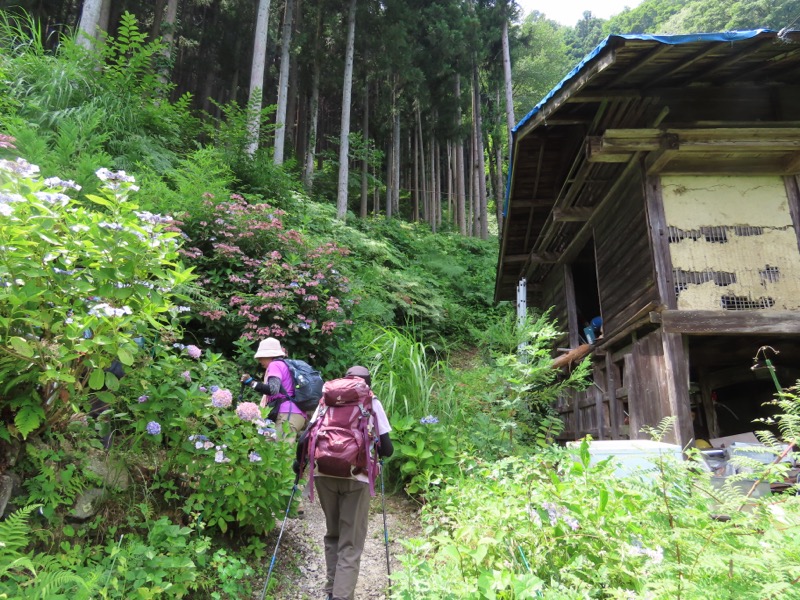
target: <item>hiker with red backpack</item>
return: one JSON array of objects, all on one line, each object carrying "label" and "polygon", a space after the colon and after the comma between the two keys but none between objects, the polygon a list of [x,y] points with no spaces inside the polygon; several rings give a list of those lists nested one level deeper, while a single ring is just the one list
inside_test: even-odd
[{"label": "hiker with red backpack", "polygon": [[[270,418],[275,421],[275,427],[277,434],[287,441],[292,441],[304,430],[307,419],[307,413],[295,404],[295,383],[289,367],[283,359],[286,355],[279,341],[270,337],[260,342],[254,357],[259,363],[266,370],[263,383],[256,380],[248,374],[242,375],[241,380],[242,384],[264,394],[261,401],[262,408],[266,406],[271,409]],[[288,427],[284,427],[284,423],[288,423]]]},{"label": "hiker with red backpack", "polygon": [[375,495],[375,480],[380,468],[379,457],[390,457],[394,450],[389,435],[391,427],[383,407],[370,388],[371,378],[368,370],[360,365],[349,368],[344,378],[329,381],[324,384],[322,397],[308,427],[299,440],[294,468],[298,476],[308,463],[312,502],[315,487],[326,521],[324,544],[326,564],[326,582],[324,590],[326,600],[353,600],[367,531],[370,497]]}]

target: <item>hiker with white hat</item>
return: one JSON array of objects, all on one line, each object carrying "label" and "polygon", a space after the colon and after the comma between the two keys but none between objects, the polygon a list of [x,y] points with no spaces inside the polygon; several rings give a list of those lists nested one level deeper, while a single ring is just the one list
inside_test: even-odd
[{"label": "hiker with white hat", "polygon": [[263,394],[261,402],[262,407],[267,406],[271,409],[270,418],[274,418],[278,435],[287,441],[293,442],[297,435],[304,429],[307,417],[305,412],[296,406],[292,400],[295,394],[295,389],[292,375],[288,367],[281,358],[286,356],[285,352],[277,339],[270,337],[261,341],[254,357],[265,370],[263,383],[256,380],[248,374],[244,374],[241,379],[242,383]]}]

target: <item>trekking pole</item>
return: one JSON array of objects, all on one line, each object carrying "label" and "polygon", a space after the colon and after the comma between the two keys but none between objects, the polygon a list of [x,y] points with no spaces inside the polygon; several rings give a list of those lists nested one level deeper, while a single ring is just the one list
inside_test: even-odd
[{"label": "trekking pole", "polygon": [[275,563],[280,543],[289,514],[294,495],[298,488],[299,473],[295,479],[295,480],[285,514],[284,518],[270,563],[267,578],[265,582],[261,597],[261,600],[264,600],[268,586]]},{"label": "trekking pole", "polygon": [[387,577],[389,577],[389,584],[391,587],[390,575],[391,577],[391,572],[389,550],[388,530],[387,523],[385,503],[384,481],[383,468],[383,460],[380,461],[381,483],[381,487],[382,507],[383,513],[384,533],[387,569]]},{"label": "trekking pole", "polygon": [[241,382],[240,392],[239,393],[238,398],[234,404],[234,410],[238,405],[238,404],[242,402],[243,400],[244,391],[247,386],[244,382]]}]

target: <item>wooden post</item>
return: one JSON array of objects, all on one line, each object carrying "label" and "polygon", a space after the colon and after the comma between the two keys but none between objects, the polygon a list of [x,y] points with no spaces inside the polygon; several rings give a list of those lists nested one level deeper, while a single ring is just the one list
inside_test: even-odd
[{"label": "wooden post", "polygon": [[[603,369],[599,360],[594,362],[593,369],[593,376],[595,388],[596,409],[597,435],[598,439],[602,440],[606,439],[605,430],[604,426],[605,422],[604,399],[608,396],[610,400],[610,393],[607,384],[607,380],[604,376]],[[604,391],[600,385],[601,383],[605,384],[606,388]]]},{"label": "wooden post", "polygon": [[677,299],[675,289],[669,245],[668,227],[664,210],[660,177],[656,175],[647,177],[645,181],[645,192],[646,212],[651,245],[655,269],[656,281],[661,304],[670,309],[677,309]]},{"label": "wooden post", "polygon": [[608,398],[609,408],[609,416],[610,434],[612,439],[619,439],[619,428],[620,422],[618,413],[617,384],[618,379],[617,368],[613,361],[611,352],[610,351],[605,354],[606,368],[606,394]]},{"label": "wooden post", "polygon": [[800,186],[797,176],[790,176],[788,177],[784,177],[784,181],[787,193],[789,209],[797,238],[798,245],[798,249],[800,249]]},{"label": "wooden post", "polygon": [[564,272],[564,289],[567,311],[568,323],[569,345],[572,349],[576,348],[580,345],[579,334],[579,327],[575,294],[574,279],[571,265],[569,264],[563,266]]},{"label": "wooden post", "polygon": [[[689,378],[688,339],[679,334],[670,334],[661,331],[664,364],[662,393],[667,393],[670,414],[676,417],[675,427],[671,435],[673,441],[683,447],[694,443],[694,437],[693,424],[691,416],[691,400],[689,392]],[[653,374],[654,378],[658,376],[657,372]]]}]

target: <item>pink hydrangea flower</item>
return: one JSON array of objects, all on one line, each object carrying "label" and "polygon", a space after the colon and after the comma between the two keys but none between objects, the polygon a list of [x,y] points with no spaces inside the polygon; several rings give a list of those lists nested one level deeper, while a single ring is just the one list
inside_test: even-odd
[{"label": "pink hydrangea flower", "polygon": [[231,406],[232,402],[232,395],[230,391],[226,389],[219,389],[212,394],[212,405],[218,408],[227,408]]},{"label": "pink hydrangea flower", "polygon": [[186,349],[188,356],[193,359],[199,359],[202,353],[201,349],[195,345],[187,345]]},{"label": "pink hydrangea flower", "polygon": [[191,376],[190,372],[188,370],[181,373],[181,377],[187,382],[191,382],[192,379]]},{"label": "pink hydrangea flower", "polygon": [[252,421],[261,417],[261,413],[258,405],[252,402],[243,402],[237,407],[236,412],[237,416],[244,421]]}]

